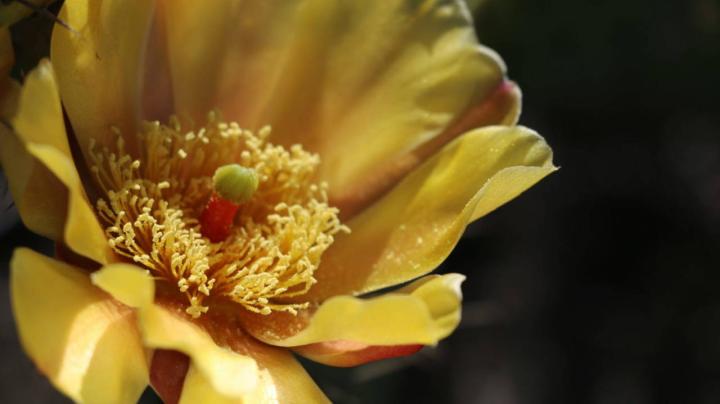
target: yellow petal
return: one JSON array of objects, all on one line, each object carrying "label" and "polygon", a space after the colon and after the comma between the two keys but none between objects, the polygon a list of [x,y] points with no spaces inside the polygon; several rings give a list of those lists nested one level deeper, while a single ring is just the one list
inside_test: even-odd
[{"label": "yellow petal", "polygon": [[337,296],[329,299],[323,303],[314,311],[302,313],[297,316],[281,313],[263,317],[255,314],[246,325],[253,335],[265,342],[274,345],[292,347],[322,342],[342,340],[360,344],[375,345],[434,344],[451,333],[460,321],[460,306],[462,298],[460,288],[464,276],[457,274],[449,274],[442,276],[434,275],[423,278],[398,291],[367,299],[362,299],[349,296]]},{"label": "yellow petal", "polygon": [[57,150],[49,146],[34,144],[27,144],[27,150],[53,172],[67,188],[69,192],[68,207],[64,230],[64,242],[74,251],[101,264],[108,262],[109,252],[106,239],[93,210],[90,206],[85,195],[80,179],[75,169],[74,163]]},{"label": "yellow petal", "polygon": [[255,358],[260,368],[258,386],[252,391],[238,398],[230,398],[219,393],[207,379],[204,374],[191,365],[186,376],[180,402],[189,404],[198,403],[214,404],[229,403],[265,404],[286,403],[290,404],[321,403],[328,403],[329,401],[288,349],[270,347],[249,339],[245,345],[247,354]]},{"label": "yellow petal", "polygon": [[[254,403],[267,402],[297,403],[326,402],[322,393],[289,351],[264,345],[244,333],[232,319],[221,321],[208,314],[201,318],[203,327],[194,323],[179,311],[153,304],[154,282],[147,272],[131,265],[123,264],[114,264],[105,267],[92,275],[93,283],[128,305],[139,308],[140,326],[146,345],[155,348],[175,350],[188,355],[192,360],[183,391],[181,401],[190,403],[199,402],[207,403],[242,402]],[[222,347],[217,344],[222,341]]]},{"label": "yellow petal", "polygon": [[25,80],[20,96],[17,116],[12,120],[13,128],[24,143],[32,143],[46,145],[55,149],[67,158],[73,160],[65,130],[59,94],[52,65],[47,59],[43,59],[34,70],[32,70]]},{"label": "yellow petal", "polygon": [[86,150],[90,138],[94,138],[100,143],[113,142],[111,126],[117,127],[125,134],[134,134],[138,123],[141,104],[140,99],[146,43],[154,5],[154,1],[135,1],[131,2],[116,0],[91,1],[85,0],[67,0],[59,15],[74,31],[69,30],[57,24],[53,32],[51,46],[51,57],[57,73],[63,102],[82,150]]},{"label": "yellow petal", "polygon": [[140,320],[141,328],[146,345],[156,348],[177,350],[186,354],[191,358],[193,364],[209,381],[215,390],[227,397],[239,397],[255,389],[258,382],[258,372],[257,365],[254,360],[246,356],[240,355],[228,349],[219,347],[205,330],[192,323],[187,318],[154,305],[141,310]]},{"label": "yellow petal", "polygon": [[223,395],[214,389],[212,384],[202,372],[198,370],[195,366],[190,365],[184,380],[183,387],[180,397],[179,404],[189,404],[198,403],[213,404],[238,403],[243,401],[239,398],[228,397]]},{"label": "yellow petal", "polygon": [[254,389],[258,381],[258,370],[254,360],[218,346],[207,332],[184,317],[180,314],[153,304],[151,299],[154,294],[154,284],[150,275],[145,271],[131,265],[123,264],[116,264],[105,267],[93,275],[93,282],[101,288],[125,303],[140,308],[139,314],[140,326],[146,347],[175,350],[187,354],[192,360],[193,365],[212,383],[214,389],[224,396],[238,397]]},{"label": "yellow petal", "polygon": [[[191,0],[174,0],[159,2],[159,12],[163,15],[167,31],[167,42],[176,113],[201,121],[211,109],[222,107],[225,118],[237,119],[241,115],[252,115],[266,103],[267,93],[272,92],[273,82],[279,71],[290,41],[298,8],[303,1],[270,0],[257,2],[213,1],[198,7],[196,2]],[[251,124],[244,119],[239,122],[247,127]]]},{"label": "yellow petal", "polygon": [[[311,24],[320,22],[312,18],[323,18],[314,14],[324,6],[332,13],[335,7],[325,0],[305,0],[297,1],[269,0],[260,2],[220,1],[211,2],[199,9],[192,0],[161,1],[160,13],[164,14],[167,25],[167,40],[176,110],[180,115],[203,121],[209,109],[220,108],[225,118],[238,121],[242,126],[252,128],[271,123],[261,116],[271,103],[277,103],[292,93],[293,89],[280,87],[280,82],[284,77],[298,76],[297,65],[305,71],[317,66],[316,62],[303,66],[299,63],[298,56],[307,61],[296,49],[315,45],[314,38],[305,38],[312,33]],[[315,30],[325,32],[322,27],[315,24]],[[196,77],[203,77],[202,84]],[[210,60],[214,63],[202,62]]]},{"label": "yellow petal", "polygon": [[67,188],[40,162],[29,154],[21,142],[8,128],[0,123],[0,160],[8,180],[9,188],[24,224],[32,231],[53,240],[62,240],[67,210]]},{"label": "yellow petal", "polygon": [[[504,67],[497,55],[477,43],[469,16],[461,2],[453,0],[376,0],[356,2],[338,2],[334,0],[308,0],[293,2],[278,0],[255,2],[213,1],[199,8],[193,0],[164,2],[160,12],[166,16],[169,56],[177,112],[201,121],[209,109],[220,108],[225,118],[252,129],[268,124],[273,127],[272,141],[286,145],[300,143],[310,150],[320,153],[323,163],[320,176],[330,184],[331,200],[343,204],[350,198],[367,200],[418,163],[412,151],[422,146],[432,145],[432,152],[459,133],[446,131],[468,111],[481,104],[503,83]],[[505,105],[506,112],[478,119],[480,124],[497,124],[515,120],[518,97],[512,96]],[[430,142],[440,135],[443,142]]]},{"label": "yellow petal", "polygon": [[154,280],[148,272],[132,265],[119,263],[105,266],[102,269],[91,274],[92,283],[101,289],[109,293],[116,299],[129,307],[138,308],[146,307],[152,304],[154,299],[155,289]]},{"label": "yellow petal", "polygon": [[62,111],[52,67],[47,60],[43,60],[28,76],[20,94],[17,114],[13,117],[12,122],[17,138],[4,129],[0,135],[3,147],[2,160],[7,170],[11,189],[20,209],[23,220],[34,231],[59,241],[63,240],[72,250],[99,263],[107,262],[108,252],[107,241],[86,196],[70,150],[65,130]]},{"label": "yellow petal", "polygon": [[136,327],[136,317],[131,309],[117,302],[91,285],[85,272],[26,249],[17,249],[11,263],[12,305],[22,344],[39,369],[47,376],[56,387],[75,401],[90,403],[135,403],[148,383],[148,369],[146,357]]},{"label": "yellow petal", "polygon": [[552,152],[541,137],[531,130],[521,127],[488,127],[470,132],[446,146],[432,158],[416,169],[380,200],[347,223],[352,230],[351,234],[337,236],[335,243],[323,256],[323,260],[315,275],[318,281],[309,292],[310,297],[317,300],[340,294],[362,293],[409,280],[431,271],[445,259],[459,239],[468,223],[508,201],[556,169],[552,163]]}]

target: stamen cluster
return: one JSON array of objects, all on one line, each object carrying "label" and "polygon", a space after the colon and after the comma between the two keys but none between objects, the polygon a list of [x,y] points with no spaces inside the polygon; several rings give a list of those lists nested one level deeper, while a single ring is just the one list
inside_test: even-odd
[{"label": "stamen cluster", "polygon": [[[147,269],[160,281],[172,283],[189,302],[186,311],[196,318],[209,309],[206,302],[214,298],[230,300],[253,312],[269,314],[273,311],[286,311],[294,314],[309,304],[296,299],[308,291],[316,281],[313,275],[325,250],[333,243],[335,233],[350,230],[339,222],[337,209],[328,205],[325,184],[313,184],[313,178],[320,159],[296,144],[288,149],[269,143],[270,127],[265,127],[256,134],[240,128],[238,124],[221,122],[216,113],[209,113],[207,124],[197,129],[185,129],[177,118],[171,118],[169,125],[148,121],[133,139],[137,156],[131,156],[122,133],[114,129],[117,139],[113,148],[90,145],[91,168],[102,194],[96,204],[110,247],[119,255]],[[212,175],[218,167],[233,163],[255,170],[260,184],[251,199],[240,206],[229,236],[220,242],[212,242],[202,235],[198,218],[213,192]]]}]

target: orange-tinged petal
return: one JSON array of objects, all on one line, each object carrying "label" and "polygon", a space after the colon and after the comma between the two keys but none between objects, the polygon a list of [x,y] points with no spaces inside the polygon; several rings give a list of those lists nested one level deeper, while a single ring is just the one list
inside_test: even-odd
[{"label": "orange-tinged petal", "polygon": [[114,137],[110,127],[115,126],[128,136],[128,143],[132,145],[131,137],[135,134],[140,115],[144,59],[148,34],[150,28],[154,6],[154,1],[82,0],[67,0],[59,15],[73,30],[57,25],[53,32],[51,46],[51,57],[57,73],[61,96],[81,148],[86,152],[90,138],[95,138],[99,143],[112,142]]},{"label": "orange-tinged petal", "polygon": [[25,349],[38,367],[52,382],[61,391],[77,402],[96,403],[135,403],[148,383],[147,359],[136,326],[136,319],[133,311],[91,285],[86,272],[26,249],[17,249],[11,263],[12,305],[21,341]]},{"label": "orange-tinged petal", "polygon": [[183,353],[172,350],[156,349],[153,354],[150,371],[150,382],[152,387],[165,404],[177,404],[179,400],[190,362],[190,358]]},{"label": "orange-tinged petal", "polygon": [[384,197],[347,223],[352,230],[351,234],[337,236],[335,243],[323,256],[323,260],[315,275],[318,281],[309,292],[310,299],[321,300],[334,295],[363,293],[410,280],[431,271],[445,259],[459,239],[467,224],[510,200],[556,169],[552,162],[552,152],[542,138],[530,129],[519,127],[488,127],[470,132],[449,144],[410,174]]},{"label": "orange-tinged petal", "polygon": [[421,147],[423,156],[435,150],[461,132],[452,129],[465,115],[474,115],[478,125],[514,123],[518,110],[517,92],[495,103],[497,111],[483,111],[478,118],[477,106],[485,104],[503,83],[505,67],[496,54],[477,43],[469,14],[459,0],[377,0],[358,2],[323,0],[243,2],[239,1],[215,1],[198,8],[193,0],[162,2],[161,12],[166,16],[170,65],[177,112],[201,121],[209,109],[220,108],[226,118],[252,130],[268,124],[273,127],[272,141],[285,145],[301,143],[308,149],[319,153],[323,161],[320,177],[330,183],[330,199],[342,209],[355,210],[384,190],[418,162],[417,153]]},{"label": "orange-tinged petal", "polygon": [[461,300],[460,283],[464,280],[464,276],[457,274],[433,275],[418,280],[398,291],[367,299],[363,299],[349,296],[337,296],[329,299],[314,310],[302,312],[296,316],[284,313],[274,313],[269,316],[252,315],[244,319],[246,328],[257,338],[272,345],[292,347],[324,342],[346,341],[358,344],[387,346],[392,345],[422,344],[427,345],[434,344],[451,333],[460,321],[460,310]]},{"label": "orange-tinged petal", "polygon": [[343,367],[352,367],[379,360],[410,355],[419,351],[424,346],[420,344],[396,345],[383,346],[362,344],[349,341],[332,341],[330,342],[317,343],[293,348],[293,351],[313,361],[332,366]]},{"label": "orange-tinged petal", "polygon": [[109,251],[106,239],[86,196],[80,177],[75,167],[65,131],[62,111],[52,67],[47,60],[43,60],[28,76],[20,93],[17,111],[12,121],[16,137],[4,129],[0,134],[2,145],[2,161],[7,171],[11,189],[20,209],[21,216],[28,227],[41,234],[66,243],[72,250],[99,263],[106,263]]}]

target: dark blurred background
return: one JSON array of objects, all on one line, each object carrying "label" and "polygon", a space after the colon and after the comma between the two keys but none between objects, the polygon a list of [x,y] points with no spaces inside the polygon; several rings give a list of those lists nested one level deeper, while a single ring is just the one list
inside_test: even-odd
[{"label": "dark blurred background", "polygon": [[[500,53],[509,66],[509,75],[524,89],[523,123],[544,135],[554,150],[560,170],[514,201],[473,225],[440,271],[466,273],[464,317],[458,330],[434,349],[428,348],[413,356],[344,370],[306,363],[314,378],[336,403],[446,403],[521,404],[589,403],[606,404],[683,403],[720,404],[720,0],[552,0],[483,0],[475,12],[479,39]],[[0,242],[0,403],[65,402],[34,369],[19,347],[9,306],[7,262],[14,246],[50,247],[17,223]],[[36,15],[13,28],[15,40],[46,42],[49,23]],[[27,49],[19,60],[25,64],[37,56]],[[151,393],[143,401],[157,402]],[[3,213],[4,223],[13,214]]]}]

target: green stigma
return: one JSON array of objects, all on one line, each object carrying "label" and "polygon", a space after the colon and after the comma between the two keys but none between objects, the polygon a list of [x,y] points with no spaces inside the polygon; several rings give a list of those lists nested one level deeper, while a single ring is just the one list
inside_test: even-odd
[{"label": "green stigma", "polygon": [[214,189],[221,197],[237,204],[248,201],[252,196],[258,187],[258,178],[256,173],[253,169],[247,168],[237,164],[230,164],[219,167],[215,172],[213,178]]}]

